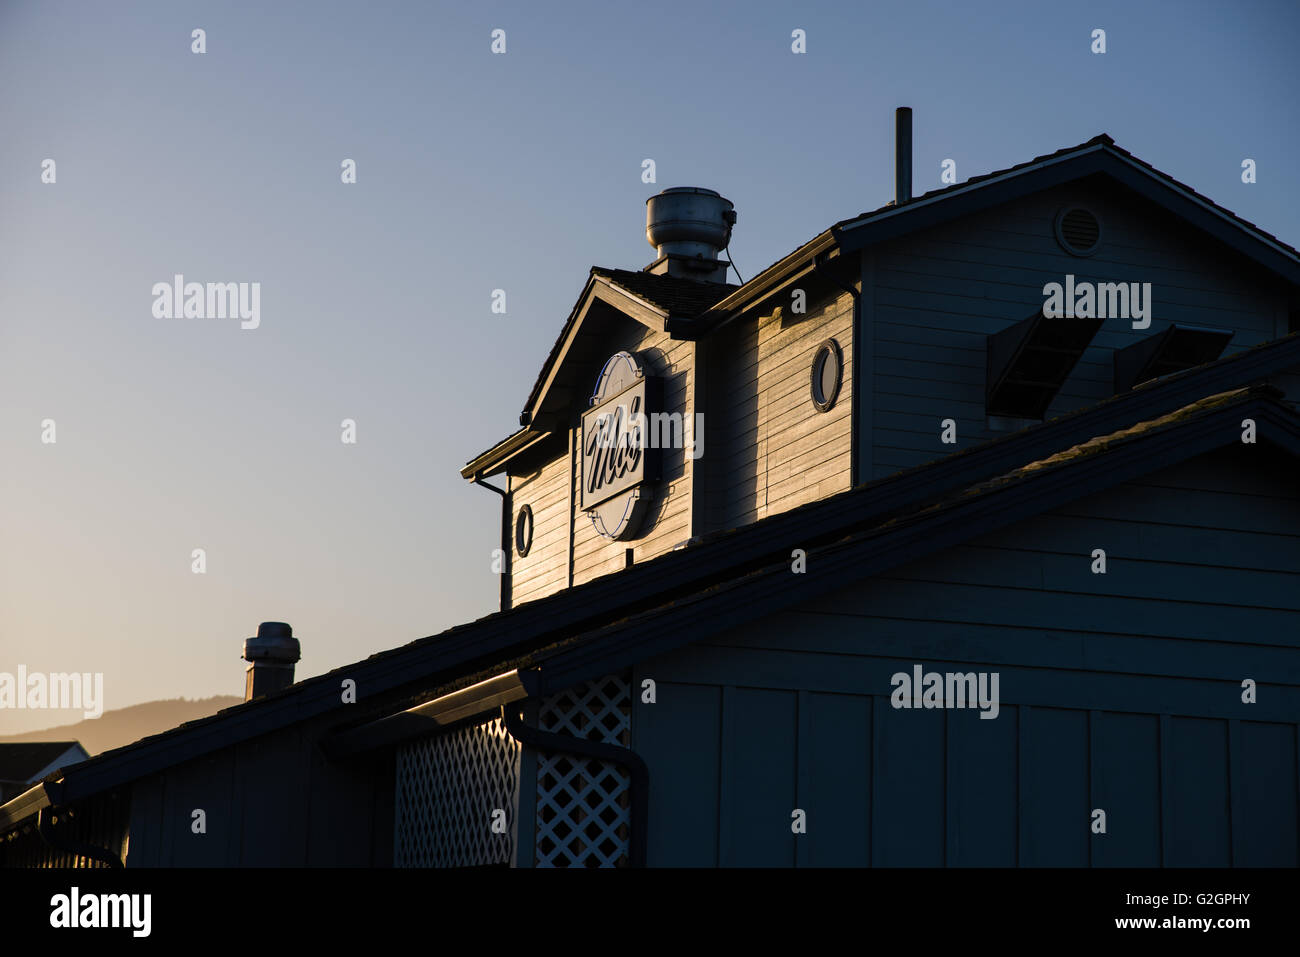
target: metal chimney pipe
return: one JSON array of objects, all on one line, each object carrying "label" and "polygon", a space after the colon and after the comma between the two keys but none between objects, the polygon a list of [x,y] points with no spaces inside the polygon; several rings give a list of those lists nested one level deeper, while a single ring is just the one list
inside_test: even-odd
[{"label": "metal chimney pipe", "polygon": [[294,684],[294,664],[300,659],[300,642],[292,636],[290,624],[279,622],[264,622],[259,625],[257,636],[245,639],[243,658],[249,662],[246,669],[246,687],[245,702],[275,692]]},{"label": "metal chimney pipe", "polygon": [[720,252],[728,246],[736,216],[733,204],[714,190],[697,187],[675,187],[664,190],[646,200],[646,238],[656,249],[658,258],[645,271],[708,282],[725,282],[729,263],[719,258]]},{"label": "metal chimney pipe", "polygon": [[896,109],[896,154],[895,158],[896,188],[895,204],[901,206],[912,199],[912,110],[908,107],[901,107]]}]

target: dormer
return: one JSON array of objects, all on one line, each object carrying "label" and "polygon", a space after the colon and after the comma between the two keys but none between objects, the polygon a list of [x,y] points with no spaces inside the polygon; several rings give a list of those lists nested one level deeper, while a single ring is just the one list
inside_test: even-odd
[{"label": "dormer", "polygon": [[[1005,436],[1287,334],[1300,316],[1300,258],[1296,251],[1132,156],[1105,137],[916,197],[911,196],[910,113],[899,112],[895,198],[886,205],[834,225],[742,285],[727,283],[734,206],[714,190],[668,189],[647,200],[647,236],[657,257],[641,271],[594,267],[523,407],[520,430],[465,465],[462,475],[503,495],[503,608],[531,601],[768,517]],[[645,455],[625,450],[639,436]]]}]

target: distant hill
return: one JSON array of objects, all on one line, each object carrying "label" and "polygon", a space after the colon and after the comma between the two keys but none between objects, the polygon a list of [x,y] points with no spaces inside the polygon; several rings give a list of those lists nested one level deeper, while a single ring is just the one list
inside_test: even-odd
[{"label": "distant hill", "polygon": [[241,696],[215,696],[204,699],[190,700],[182,698],[154,701],[105,712],[97,719],[88,719],[47,729],[9,736],[0,736],[0,743],[12,743],[77,740],[92,756],[171,729],[185,722],[212,715],[221,710],[242,703]]}]

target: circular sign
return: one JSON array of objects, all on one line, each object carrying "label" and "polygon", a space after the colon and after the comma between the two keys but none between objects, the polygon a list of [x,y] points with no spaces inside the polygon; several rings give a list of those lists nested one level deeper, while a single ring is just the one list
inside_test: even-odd
[{"label": "circular sign", "polygon": [[625,540],[635,536],[648,510],[655,483],[658,479],[658,450],[650,439],[648,425],[658,409],[660,387],[658,378],[647,375],[639,357],[623,350],[606,361],[581,422],[581,483],[582,505],[600,536],[614,540]]}]

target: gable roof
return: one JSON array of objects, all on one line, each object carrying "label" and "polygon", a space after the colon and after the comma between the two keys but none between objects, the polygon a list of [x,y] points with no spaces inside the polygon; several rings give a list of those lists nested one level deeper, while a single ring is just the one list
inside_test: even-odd
[{"label": "gable roof", "polygon": [[[607,309],[614,309],[656,331],[680,330],[739,287],[723,283],[706,283],[677,277],[604,267],[592,267],[587,281],[533,385],[521,417],[522,428],[470,460],[460,471],[464,478],[485,477],[499,471],[508,459],[531,445],[529,434],[539,438],[548,423],[541,420],[542,395],[555,383],[562,360],[570,356],[590,314],[601,320],[608,317]],[[567,386],[562,398],[572,397],[573,386]]]},{"label": "gable roof", "polygon": [[[864,579],[889,563],[911,559],[1049,506],[1053,496],[1081,496],[1239,438],[1239,415],[1257,416],[1261,436],[1300,456],[1300,415],[1276,399],[1276,389],[1241,387],[1300,364],[1300,333],[1150,384],[1089,408],[727,532],[637,566],[431,636],[290,686],[282,691],[103,754],[44,787],[45,798],[30,792],[0,809],[0,829],[35,812],[40,801],[72,801],[282,727],[335,714],[342,729],[429,698],[433,689],[455,690],[508,667],[527,668],[544,661],[543,680],[548,689],[618,656],[655,654],[665,642],[697,640],[701,627],[721,626],[789,597],[786,578],[831,582],[849,571]],[[790,543],[832,558],[815,577],[788,575]],[[337,688],[344,677],[367,689],[366,704],[341,707]],[[658,617],[689,607],[700,621],[689,628],[676,618],[670,628]],[[841,545],[869,542],[872,549],[842,561]],[[1020,501],[1006,492],[1033,487]],[[1122,434],[1140,421],[1148,426]]]},{"label": "gable roof", "polygon": [[[1101,134],[1081,143],[917,196],[902,205],[891,203],[838,222],[738,287],[704,284],[625,270],[594,268],[579,300],[542,367],[526,401],[520,433],[538,429],[527,421],[540,405],[566,345],[575,333],[575,320],[596,279],[627,293],[630,301],[643,300],[662,316],[667,330],[669,316],[684,318],[688,336],[698,337],[768,297],[816,259],[834,252],[851,252],[1065,183],[1100,174],[1146,197],[1295,286],[1294,306],[1300,309],[1300,251],[1116,145],[1109,135]],[[473,459],[461,472],[468,479],[484,469],[498,469],[520,436],[519,432]],[[683,283],[704,287],[697,296],[671,285]],[[704,291],[714,289],[721,294],[712,302]]]},{"label": "gable roof", "polygon": [[733,284],[704,282],[676,277],[629,270],[593,266],[592,274],[607,280],[612,284],[646,300],[673,317],[692,318],[701,314],[739,287]]},{"label": "gable roof", "polygon": [[1115,144],[1108,134],[1100,134],[1083,143],[925,193],[899,206],[894,201],[838,222],[759,273],[701,318],[701,325],[713,324],[752,304],[782,283],[790,272],[834,247],[849,252],[995,206],[1060,184],[1100,174],[1129,187],[1220,240],[1300,288],[1300,251]]},{"label": "gable roof", "polygon": [[53,742],[34,742],[0,743],[0,781],[28,783],[47,771],[54,762],[62,758],[70,751],[75,752],[68,764],[73,764],[86,759],[88,755],[78,741],[57,741]]}]

